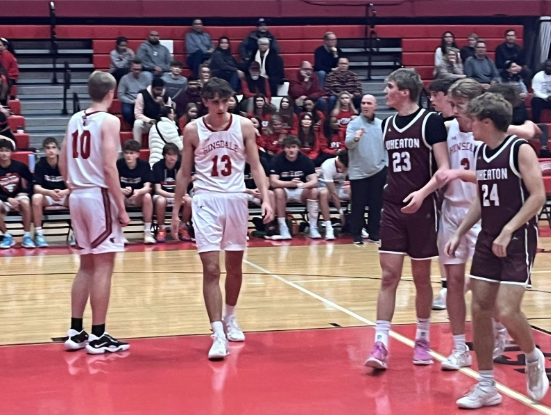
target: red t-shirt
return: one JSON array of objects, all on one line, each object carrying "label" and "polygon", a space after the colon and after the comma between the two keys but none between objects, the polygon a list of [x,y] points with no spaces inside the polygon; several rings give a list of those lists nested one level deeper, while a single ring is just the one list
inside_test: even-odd
[{"label": "red t-shirt", "polygon": [[16,58],[14,57],[12,53],[7,50],[3,51],[5,52],[0,53],[0,63],[6,70],[10,79],[17,80],[19,76],[19,70]]},{"label": "red t-shirt", "polygon": [[346,133],[346,129],[340,128],[337,133],[332,135],[327,141],[327,147],[323,151],[324,153],[332,155],[336,155],[337,151],[342,149],[346,149],[345,143]]},{"label": "red t-shirt", "polygon": [[351,110],[343,111],[341,110],[337,115],[336,117],[339,122],[340,125],[346,127],[351,120],[351,118],[355,115]]}]

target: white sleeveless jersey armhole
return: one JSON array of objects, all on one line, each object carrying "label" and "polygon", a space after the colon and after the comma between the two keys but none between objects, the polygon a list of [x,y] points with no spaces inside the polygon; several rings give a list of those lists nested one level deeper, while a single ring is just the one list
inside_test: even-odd
[{"label": "white sleeveless jersey armhole", "polygon": [[[466,169],[474,172],[476,170],[475,161],[475,156],[476,150],[480,143],[475,141],[472,132],[461,132],[457,120],[452,120],[449,125],[447,140],[449,158],[451,169]],[[477,189],[475,184],[457,179],[448,183],[444,197],[454,204],[468,206],[476,195]]]},{"label": "white sleeveless jersey armhole", "polygon": [[199,118],[195,121],[197,125],[197,133],[199,142],[194,154],[195,175],[194,192],[244,193],[245,189],[244,174],[246,159],[246,152],[241,125],[241,116],[230,113],[230,120],[226,129],[221,131],[213,131],[207,126],[205,116]]}]

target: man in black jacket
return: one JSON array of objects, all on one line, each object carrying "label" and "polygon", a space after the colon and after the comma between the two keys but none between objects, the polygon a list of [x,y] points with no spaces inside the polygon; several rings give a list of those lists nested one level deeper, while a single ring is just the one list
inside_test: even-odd
[{"label": "man in black jacket", "polygon": [[248,67],[250,61],[254,60],[254,53],[256,52],[258,39],[264,37],[270,39],[271,48],[279,55],[280,49],[276,39],[273,34],[269,33],[265,19],[259,18],[257,26],[257,30],[251,32],[243,41],[240,46],[239,50],[239,54],[243,62],[245,67]]},{"label": "man in black jacket", "polygon": [[506,41],[498,46],[495,51],[495,63],[498,70],[502,70],[506,69],[506,62],[509,61],[515,62],[523,68],[520,74],[527,85],[529,85],[529,83],[531,72],[526,66],[525,53],[523,48],[516,43],[516,34],[514,29],[509,29],[505,31],[505,37]]},{"label": "man in black jacket", "polygon": [[314,70],[318,76],[320,87],[324,88],[326,75],[337,69],[339,57],[342,55],[342,51],[337,48],[337,36],[332,32],[326,32],[324,36],[324,44],[316,49],[315,51]]}]

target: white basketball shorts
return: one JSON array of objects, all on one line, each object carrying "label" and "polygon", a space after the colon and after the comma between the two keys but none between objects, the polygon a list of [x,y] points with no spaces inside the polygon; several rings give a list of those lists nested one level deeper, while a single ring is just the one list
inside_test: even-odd
[{"label": "white basketball shorts", "polygon": [[123,232],[118,220],[118,211],[114,202],[107,189],[95,187],[94,188],[78,189],[73,190],[69,197],[70,213],[77,249],[78,247],[80,255],[93,254],[98,254],[124,251],[124,237]]},{"label": "white basketball shorts", "polygon": [[47,195],[45,197],[48,203],[48,206],[53,207],[53,206],[57,206],[62,207],[66,205],[65,201],[66,203],[67,196],[63,196],[60,200],[56,200],[52,197]]},{"label": "white basketball shorts", "polygon": [[441,212],[440,223],[438,235],[438,245],[440,262],[445,265],[456,264],[463,264],[473,257],[476,242],[480,228],[480,223],[478,223],[464,235],[455,253],[455,258],[448,256],[445,252],[445,246],[451,239],[468,212],[468,207],[452,205],[449,201],[444,200]]},{"label": "white basketball shorts", "polygon": [[301,199],[301,196],[304,190],[303,188],[284,188],[285,192],[287,196],[287,201],[290,202],[299,203],[303,203]]},{"label": "white basketball shorts", "polygon": [[193,197],[192,210],[192,218],[195,231],[196,242],[199,253],[224,250],[229,251],[244,251],[247,245],[248,213],[248,199],[246,193],[230,193],[196,192]]},{"label": "white basketball shorts", "polygon": [[[348,192],[345,191],[345,186],[341,184],[340,185],[336,185],[337,193],[339,199],[345,201],[349,201],[350,199],[350,187],[348,187]],[[324,181],[320,180],[319,183],[319,189],[327,189],[327,186]]]}]

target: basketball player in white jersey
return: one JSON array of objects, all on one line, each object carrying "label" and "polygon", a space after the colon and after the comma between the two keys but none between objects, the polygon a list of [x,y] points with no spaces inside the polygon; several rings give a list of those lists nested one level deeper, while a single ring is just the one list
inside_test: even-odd
[{"label": "basketball player in white jersey", "polygon": [[[227,81],[213,77],[203,88],[201,93],[204,105],[208,108],[208,114],[186,125],[184,132],[184,145],[182,153],[182,166],[177,175],[174,213],[180,210],[181,202],[191,178],[191,166],[195,165],[193,208],[193,219],[198,250],[203,266],[203,294],[213,333],[213,344],[208,354],[209,359],[223,359],[229,354],[228,341],[243,342],[245,337],[236,320],[235,310],[242,282],[242,261],[247,242],[248,214],[248,204],[244,180],[245,162],[249,163],[252,175],[261,195],[264,223],[269,223],[273,218],[265,172],[259,160],[254,126],[250,120],[228,112],[228,100],[235,94]],[[222,320],[222,293],[219,285],[220,275],[220,250],[225,250],[226,281],[225,286],[225,312]],[[177,235],[180,221],[177,214],[172,216],[171,230],[173,235]]]},{"label": "basketball player in white jersey", "polygon": [[471,119],[467,116],[466,111],[469,101],[480,95],[484,92],[482,85],[471,79],[464,79],[456,82],[450,87],[447,95],[455,117],[454,121],[447,121],[446,126],[448,131],[447,142],[449,155],[450,169],[436,174],[440,184],[446,183],[441,213],[438,239],[439,255],[439,262],[444,266],[447,279],[447,289],[446,302],[454,344],[454,348],[451,355],[442,364],[442,370],[458,370],[462,367],[468,367],[473,363],[465,338],[466,305],[464,296],[466,263],[473,256],[475,245],[480,229],[480,223],[475,224],[463,237],[454,257],[447,255],[444,248],[446,244],[452,237],[466,215],[472,201],[476,196],[475,151],[479,144],[474,139],[471,128]]},{"label": "basketball player in white jersey", "polygon": [[[84,348],[91,354],[99,354],[128,350],[130,345],[112,337],[105,331],[106,317],[110,298],[111,280],[116,252],[124,251],[124,239],[121,226],[127,226],[130,220],[125,210],[124,199],[120,189],[119,177],[116,164],[120,147],[120,120],[107,112],[113,100],[116,81],[109,73],[95,71],[90,76],[88,83],[88,91],[93,104],[87,109],[73,115],[69,122],[59,161],[60,171],[67,185],[71,191],[69,200],[73,231],[80,256],[80,267],[73,283],[71,298],[72,317],[71,325],[65,345],[67,349],[74,350]],[[92,310],[92,331],[89,336],[83,328],[83,314],[89,298]]]}]

